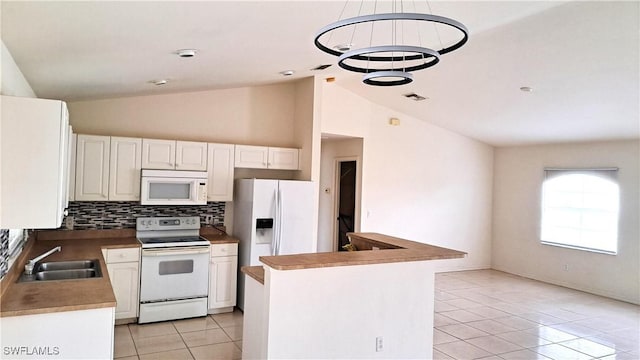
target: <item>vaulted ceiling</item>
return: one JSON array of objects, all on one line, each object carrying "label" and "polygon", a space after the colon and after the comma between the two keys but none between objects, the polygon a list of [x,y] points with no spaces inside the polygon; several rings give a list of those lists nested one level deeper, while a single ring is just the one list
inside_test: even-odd
[{"label": "vaulted ceiling", "polygon": [[[338,19],[345,1],[225,1],[59,2],[3,1],[1,5],[2,40],[38,96],[68,101],[258,85],[290,80],[315,75],[336,77],[336,84],[392,109],[496,146],[541,143],[623,139],[637,139],[640,135],[640,35],[639,2],[466,1],[435,1],[430,4],[434,13],[456,19],[470,28],[470,41],[458,51],[444,55],[440,63],[431,68],[414,73],[414,83],[393,87],[374,87],[362,84],[361,76],[337,68],[335,58],[319,51],[313,44],[315,33],[323,26]],[[197,48],[197,57],[180,59],[174,51],[185,48]],[[401,95],[414,92],[428,98],[415,103]],[[167,85],[155,86],[150,80],[169,79]],[[310,69],[322,64],[334,65],[318,72]],[[295,75],[283,77],[279,72],[294,69]],[[523,86],[532,87],[532,92],[520,91]]]}]

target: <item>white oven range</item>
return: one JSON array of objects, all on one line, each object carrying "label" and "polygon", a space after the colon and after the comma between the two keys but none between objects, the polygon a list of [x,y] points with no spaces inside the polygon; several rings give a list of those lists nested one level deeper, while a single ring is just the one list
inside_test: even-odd
[{"label": "white oven range", "polygon": [[200,220],[198,216],[193,217],[157,217],[137,218],[136,225],[136,236],[142,245],[139,323],[145,323],[203,316],[207,315],[209,258],[210,242],[199,236]]}]

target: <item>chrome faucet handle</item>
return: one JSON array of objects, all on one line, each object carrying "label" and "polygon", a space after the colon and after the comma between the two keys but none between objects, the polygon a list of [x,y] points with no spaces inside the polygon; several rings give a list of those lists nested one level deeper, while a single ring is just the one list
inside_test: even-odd
[{"label": "chrome faucet handle", "polygon": [[32,275],[35,264],[39,261],[55,252],[60,251],[61,251],[61,246],[58,246],[37,257],[28,261],[25,265],[25,274],[28,275]]}]

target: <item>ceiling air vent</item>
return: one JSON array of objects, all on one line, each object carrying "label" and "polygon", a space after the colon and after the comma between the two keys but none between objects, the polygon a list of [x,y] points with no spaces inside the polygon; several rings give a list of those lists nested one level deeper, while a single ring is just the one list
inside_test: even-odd
[{"label": "ceiling air vent", "polygon": [[415,93],[410,93],[408,94],[404,94],[405,97],[415,101],[422,101],[427,99],[426,97],[419,95]]},{"label": "ceiling air vent", "polygon": [[311,69],[312,71],[319,70],[323,70],[333,65],[329,64],[323,64],[325,65],[320,65],[316,67]]}]

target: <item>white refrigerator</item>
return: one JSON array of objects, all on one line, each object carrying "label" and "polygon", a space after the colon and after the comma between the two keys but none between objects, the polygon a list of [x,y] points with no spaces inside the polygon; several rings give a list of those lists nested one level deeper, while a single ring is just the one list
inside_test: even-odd
[{"label": "white refrigerator", "polygon": [[[233,209],[233,235],[240,240],[239,247],[239,269],[243,266],[263,265],[259,260],[259,256],[282,255],[316,252],[316,243],[317,233],[314,224],[314,183],[307,181],[257,179],[238,179],[235,184]],[[239,273],[238,280],[238,288],[237,307],[244,309],[244,274]]]}]

